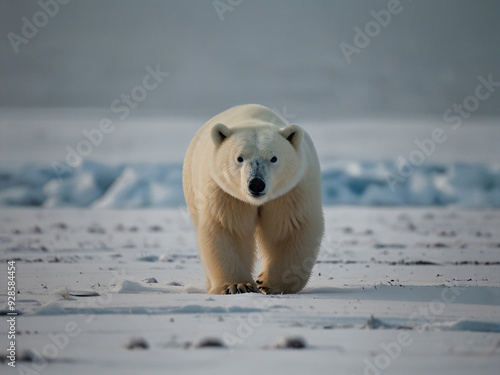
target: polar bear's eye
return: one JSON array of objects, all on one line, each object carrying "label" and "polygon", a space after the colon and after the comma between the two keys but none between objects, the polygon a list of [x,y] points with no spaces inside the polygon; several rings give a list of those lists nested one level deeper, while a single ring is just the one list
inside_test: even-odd
[{"label": "polar bear's eye", "polygon": [[238,162],[240,163],[244,161],[243,157],[241,156],[240,155],[237,159]]},{"label": "polar bear's eye", "polygon": [[274,163],[277,162],[277,157],[275,156],[273,156],[270,161],[272,162],[270,163]]}]

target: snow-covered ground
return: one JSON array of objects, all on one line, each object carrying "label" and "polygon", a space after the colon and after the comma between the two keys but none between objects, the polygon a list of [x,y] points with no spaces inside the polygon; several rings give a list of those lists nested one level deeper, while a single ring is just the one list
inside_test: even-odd
[{"label": "snow-covered ground", "polygon": [[[500,361],[500,212],[426,208],[330,208],[326,209],[326,237],[310,283],[299,295],[268,296],[255,294],[227,296],[207,295],[204,290],[204,278],[194,239],[193,229],[185,213],[176,209],[160,210],[100,210],[4,209],[0,219],[0,260],[16,260],[18,289],[17,308],[22,314],[17,321],[18,368],[19,373],[74,374],[103,373],[130,374],[145,373],[152,374],[231,373],[236,369],[244,375],[266,370],[280,373],[359,374],[390,373],[497,374]],[[306,341],[305,349],[281,349],[273,347],[280,338],[297,336]],[[210,337],[224,347],[196,347]],[[137,343],[147,343],[148,349],[126,349],[133,339]],[[4,316],[1,333],[3,344],[6,333]],[[33,353],[43,359],[32,361]]]},{"label": "snow-covered ground", "polygon": [[[322,164],[326,225],[326,235],[309,285],[298,295],[269,296],[257,294],[225,296],[206,295],[203,275],[193,229],[183,202],[180,180],[181,163],[189,140],[203,121],[195,119],[132,118],[117,125],[81,164],[58,179],[51,165],[55,161],[64,164],[68,147],[75,149],[85,138],[81,131],[94,129],[104,114],[60,113],[19,115],[3,110],[0,122],[0,212],[1,308],[0,338],[3,354],[7,346],[7,261],[15,261],[17,286],[17,369],[9,368],[4,354],[0,362],[1,374],[166,374],[223,374],[260,372],[331,374],[497,374],[500,367],[500,230],[499,191],[499,132],[495,121],[476,121],[453,131],[444,124],[426,120],[308,124],[296,119],[314,138]],[[407,159],[416,148],[415,140],[428,139],[436,127],[446,129],[448,137],[392,192],[384,173],[396,168],[399,155]],[[279,348],[306,345],[302,348]]]}]

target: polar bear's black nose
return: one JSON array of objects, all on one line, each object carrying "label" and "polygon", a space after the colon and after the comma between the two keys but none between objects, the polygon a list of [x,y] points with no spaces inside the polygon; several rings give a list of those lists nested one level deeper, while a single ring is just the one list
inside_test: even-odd
[{"label": "polar bear's black nose", "polygon": [[252,178],[254,179],[250,180],[249,185],[248,184],[249,189],[252,194],[253,195],[257,195],[255,196],[261,195],[262,192],[265,188],[265,182],[259,178]]}]

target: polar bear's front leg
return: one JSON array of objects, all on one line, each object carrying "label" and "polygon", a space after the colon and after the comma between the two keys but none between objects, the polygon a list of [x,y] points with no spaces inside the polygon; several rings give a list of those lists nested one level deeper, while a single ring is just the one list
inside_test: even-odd
[{"label": "polar bear's front leg", "polygon": [[282,294],[297,293],[304,288],[309,279],[316,260],[319,248],[320,238],[304,241],[304,237],[308,238],[310,233],[306,230],[297,229],[294,233],[290,233],[286,238],[273,238],[273,234],[262,235],[262,231],[259,230],[261,239],[259,243],[264,270],[258,277],[256,283],[260,291],[265,294]]},{"label": "polar bear's front leg", "polygon": [[212,222],[208,223],[200,223],[198,230],[198,240],[200,257],[204,266],[207,279],[208,294],[236,294],[248,292],[258,292],[255,282],[253,281],[252,274],[256,254],[253,234],[240,236],[216,223]]},{"label": "polar bear's front leg", "polygon": [[258,277],[256,282],[260,291],[265,294],[298,293],[308,282],[318,254],[324,230],[324,221],[320,202],[313,200],[305,200],[306,195],[302,189],[296,188],[292,194],[286,195],[268,203],[261,208],[256,232],[259,250],[264,270]]}]

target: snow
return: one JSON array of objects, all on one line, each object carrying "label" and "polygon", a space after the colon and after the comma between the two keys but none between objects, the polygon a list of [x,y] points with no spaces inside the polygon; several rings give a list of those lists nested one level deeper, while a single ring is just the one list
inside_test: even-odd
[{"label": "snow", "polygon": [[[123,1],[65,1],[31,1],[1,0],[0,77],[0,316],[0,374],[60,375],[101,374],[269,374],[498,374],[500,366],[500,112],[496,82],[485,91],[478,86],[483,80],[500,81],[499,2],[446,1],[432,2],[402,1],[400,12],[348,61],[339,44],[355,44],[357,29],[366,31],[388,6],[389,1]],[[309,285],[298,295],[207,295],[193,228],[183,198],[181,180],[182,161],[190,140],[203,123],[229,106],[254,102],[267,105],[306,129],[316,144],[322,171],[326,233]],[[7,366],[7,277],[5,261],[16,261],[17,369]],[[148,67],[170,73],[144,100],[122,101],[144,85]],[[32,32],[16,53],[7,34]],[[89,139],[103,122],[112,122],[111,132]],[[213,6],[226,4],[223,23]],[[454,127],[445,119],[449,109],[460,126]],[[447,140],[428,143],[437,130]],[[420,164],[418,144],[428,146]],[[114,111],[116,100],[127,113]]]},{"label": "snow", "polygon": [[[65,163],[67,145],[75,149],[82,138],[81,129],[96,127],[92,120],[65,121],[65,116],[52,114],[44,122],[33,116],[6,114],[0,121],[4,137],[0,137],[0,261],[16,260],[17,286],[17,372],[44,374],[155,374],[230,373],[253,374],[260,372],[367,374],[494,374],[500,366],[500,288],[499,133],[493,120],[462,127],[456,137],[444,143],[392,191],[384,175],[397,169],[399,156],[408,158],[414,147],[414,140],[426,138],[440,124],[430,121],[376,123],[377,133],[364,137],[375,125],[368,122],[304,125],[317,144],[322,170],[326,232],[309,285],[299,295],[208,295],[191,222],[183,200],[181,180],[182,161],[187,144],[203,120],[187,119],[130,118],[77,166],[58,177],[51,164],[55,161]],[[0,312],[6,320],[6,290],[0,293]],[[0,371],[15,374],[2,358]],[[1,322],[0,333],[4,338],[8,327]],[[49,146],[37,139],[54,139]],[[17,145],[8,140],[15,133]]]},{"label": "snow", "polygon": [[[181,207],[184,203],[182,188],[182,164],[144,164],[111,166],[94,162],[85,161],[70,174],[59,176],[49,166],[23,165],[17,169],[9,167],[0,167],[0,204],[7,206],[80,207],[124,209],[154,207]],[[419,206],[430,206],[453,205],[468,207],[500,207],[500,164],[478,164],[456,163],[447,165],[435,164],[421,166],[411,175],[400,182],[391,179],[390,174],[398,173],[396,163],[391,161],[383,162],[369,162],[346,161],[329,164],[330,166],[322,171],[323,201],[325,205],[355,205],[398,206],[402,205]]]},{"label": "snow", "polygon": [[[95,129],[100,112],[75,112],[75,117],[91,119],[68,122],[64,120],[65,111],[34,112],[30,110],[25,114],[3,109],[0,125],[6,137],[0,137],[0,206],[85,207],[123,209],[155,207],[169,208],[185,206],[181,179],[183,158],[190,140],[198,128],[205,122],[201,119],[163,118],[136,115],[119,124],[113,133],[103,136],[102,143],[93,147],[89,156],[76,158],[68,149],[76,152],[80,143],[87,141],[80,129]],[[315,141],[322,166],[323,200],[325,205],[422,206],[500,207],[500,136],[497,119],[487,119],[466,124],[457,130],[448,130],[447,142],[434,145],[434,151],[419,165],[410,163],[412,153],[420,150],[414,141],[429,139],[434,129],[444,127],[441,123],[425,119],[402,120],[344,121],[308,124],[304,118],[304,126]],[[36,140],[53,138],[52,146]],[[16,134],[16,144],[10,141],[11,134]],[[378,131],[372,135],[374,126]]]},{"label": "snow", "polygon": [[[0,260],[16,260],[18,291],[18,368],[33,370],[39,363],[45,363],[44,373],[57,374],[98,372],[107,374],[162,373],[231,373],[236,368],[243,374],[287,368],[288,372],[364,374],[370,366],[385,366],[383,360],[390,358],[386,374],[407,373],[494,374],[500,363],[500,232],[500,211],[431,207],[413,208],[337,207],[329,206],[325,208],[326,234],[310,283],[300,294],[271,296],[251,294],[229,296],[205,294],[202,266],[198,257],[192,225],[180,209],[132,210],[109,210],[26,208],[3,208],[0,214]],[[389,348],[394,357],[385,357]],[[153,277],[158,283],[148,283]]]}]

